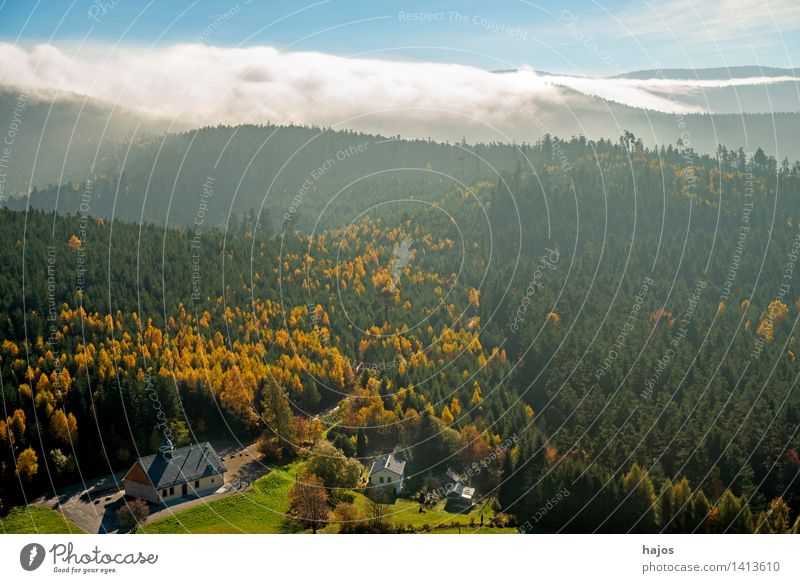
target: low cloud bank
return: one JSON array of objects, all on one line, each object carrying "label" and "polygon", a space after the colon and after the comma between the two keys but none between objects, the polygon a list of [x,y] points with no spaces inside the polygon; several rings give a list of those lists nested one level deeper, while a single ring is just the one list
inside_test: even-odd
[{"label": "low cloud bank", "polygon": [[[51,45],[38,45],[28,49],[0,42],[0,84],[25,87],[32,90],[70,92],[114,103],[143,115],[175,121],[175,128],[223,123],[297,123],[359,128],[389,134],[418,135],[460,140],[466,128],[482,128],[468,137],[520,139],[520,132],[580,132],[587,111],[614,116],[613,102],[648,111],[683,114],[707,111],[698,95],[712,89],[784,83],[798,79],[774,77],[712,81],[605,79],[541,75],[526,67],[515,72],[493,73],[470,66],[343,57],[313,52],[283,52],[271,47],[223,48],[200,45],[176,45],[157,49],[94,47],[74,51]],[[563,125],[564,119],[572,118],[567,129]]]}]

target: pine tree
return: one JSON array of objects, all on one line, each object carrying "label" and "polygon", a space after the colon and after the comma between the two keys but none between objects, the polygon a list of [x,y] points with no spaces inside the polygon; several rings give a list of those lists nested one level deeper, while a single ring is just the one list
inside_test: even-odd
[{"label": "pine tree", "polygon": [[660,513],[660,518],[659,527],[669,532],[674,532],[675,525],[673,521],[674,515],[677,509],[676,505],[675,488],[670,480],[665,478],[662,484],[659,497]]},{"label": "pine tree", "polygon": [[711,513],[712,508],[708,499],[702,490],[696,490],[692,497],[691,506],[691,515],[689,521],[690,532],[710,533],[714,525],[714,517]]},{"label": "pine tree", "polygon": [[367,449],[368,441],[365,433],[363,428],[359,428],[357,436],[356,454],[359,459],[364,459],[367,455]]},{"label": "pine tree", "polygon": [[653,484],[648,474],[647,470],[634,463],[630,470],[623,478],[622,483],[624,496],[627,496],[622,511],[623,515],[627,517],[626,523],[629,530],[633,532],[643,533],[656,532],[659,521],[658,514],[658,501]]}]

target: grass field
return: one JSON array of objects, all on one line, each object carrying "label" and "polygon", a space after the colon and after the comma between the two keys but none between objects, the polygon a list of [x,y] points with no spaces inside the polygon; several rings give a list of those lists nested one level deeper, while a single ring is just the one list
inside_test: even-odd
[{"label": "grass field", "polygon": [[430,534],[518,534],[518,530],[514,528],[492,527],[484,527],[482,528],[478,526],[471,528],[469,526],[463,527],[459,530],[458,528],[453,528],[437,529],[429,531]]},{"label": "grass field", "polygon": [[[417,531],[428,530],[439,533],[458,533],[458,524],[462,525],[462,532],[476,531],[479,527],[482,513],[487,527],[481,531],[513,532],[513,529],[489,528],[489,521],[494,516],[494,512],[489,505],[476,505],[468,514],[452,513],[445,510],[446,501],[440,501],[436,506],[423,508],[423,512],[419,512],[420,507],[419,503],[403,499],[397,499],[394,503],[387,506],[386,513],[386,520],[396,527],[406,527],[411,526]],[[354,503],[364,515],[368,516],[368,509],[369,501],[363,494],[354,493],[355,499]],[[338,531],[338,525],[330,524],[322,532],[334,533]],[[471,519],[475,525],[470,528]]]},{"label": "grass field", "polygon": [[[420,503],[398,498],[394,503],[387,507],[387,519],[396,526],[412,526],[418,530],[425,526],[432,527],[457,522],[468,525],[472,518],[476,524],[480,523],[481,511],[484,515],[484,521],[488,522],[494,516],[494,512],[488,506],[484,508],[477,504],[468,514],[453,513],[445,511],[445,500],[441,501],[432,507],[427,507],[420,513]],[[358,494],[356,504],[366,515],[368,501],[365,496]]]},{"label": "grass field", "polygon": [[244,493],[234,494],[225,498],[177,512],[173,515],[147,524],[137,531],[143,533],[279,533],[292,532],[292,527],[286,523],[285,516],[288,505],[288,490],[295,479],[300,463],[295,463],[274,469],[254,483],[253,490]]},{"label": "grass field", "polygon": [[[233,495],[204,505],[198,505],[145,525],[137,532],[156,534],[203,533],[283,533],[298,532],[297,527],[285,519],[288,506],[288,492],[301,466],[299,461],[273,470],[255,482],[252,491]],[[458,533],[458,523],[462,533],[514,533],[514,529],[489,527],[489,520],[495,515],[489,506],[476,506],[469,514],[457,514],[444,511],[445,501],[420,513],[418,503],[403,499],[399,499],[387,507],[387,520],[396,527],[413,526],[416,531],[430,528],[430,532],[446,534]],[[354,503],[364,515],[368,516],[368,500],[363,494],[354,493]],[[330,524],[319,532],[334,533],[338,531],[338,525]],[[481,529],[479,525],[482,513],[486,527]]]},{"label": "grass field", "polygon": [[68,520],[58,511],[36,505],[25,507],[14,507],[6,517],[0,517],[0,532],[7,534],[84,534],[82,530]]}]

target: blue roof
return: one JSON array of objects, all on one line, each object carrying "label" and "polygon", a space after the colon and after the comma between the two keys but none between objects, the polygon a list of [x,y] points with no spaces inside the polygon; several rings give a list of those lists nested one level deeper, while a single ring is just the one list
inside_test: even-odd
[{"label": "blue roof", "polygon": [[182,483],[225,472],[226,469],[219,456],[209,442],[204,442],[172,450],[170,454],[159,453],[141,458],[137,461],[147,474],[153,485],[157,489]]}]

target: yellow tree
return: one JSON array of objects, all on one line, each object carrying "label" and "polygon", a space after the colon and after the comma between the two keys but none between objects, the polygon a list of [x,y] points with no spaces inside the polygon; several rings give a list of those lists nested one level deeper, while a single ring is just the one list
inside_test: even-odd
[{"label": "yellow tree", "polygon": [[75,417],[72,413],[66,414],[61,409],[57,409],[51,418],[51,433],[53,437],[64,444],[75,443],[77,440],[77,422]]},{"label": "yellow tree", "polygon": [[470,400],[470,406],[479,406],[482,401],[482,396],[480,387],[476,380],[473,385],[474,389],[473,394]]},{"label": "yellow tree", "polygon": [[20,453],[17,459],[17,473],[24,481],[29,482],[32,480],[38,471],[38,459],[35,451],[29,447]]},{"label": "yellow tree", "polygon": [[441,417],[443,423],[448,426],[452,425],[454,421],[454,418],[448,406],[445,405],[442,412]]},{"label": "yellow tree", "polygon": [[22,438],[26,429],[26,417],[24,411],[20,409],[17,409],[9,420],[8,425],[10,429],[10,441],[13,443],[15,439],[18,440]]},{"label": "yellow tree", "polygon": [[223,375],[223,386],[220,396],[220,401],[225,409],[248,428],[258,425],[259,417],[254,406],[253,401],[255,386],[255,379],[251,373],[242,373],[237,365]]}]

